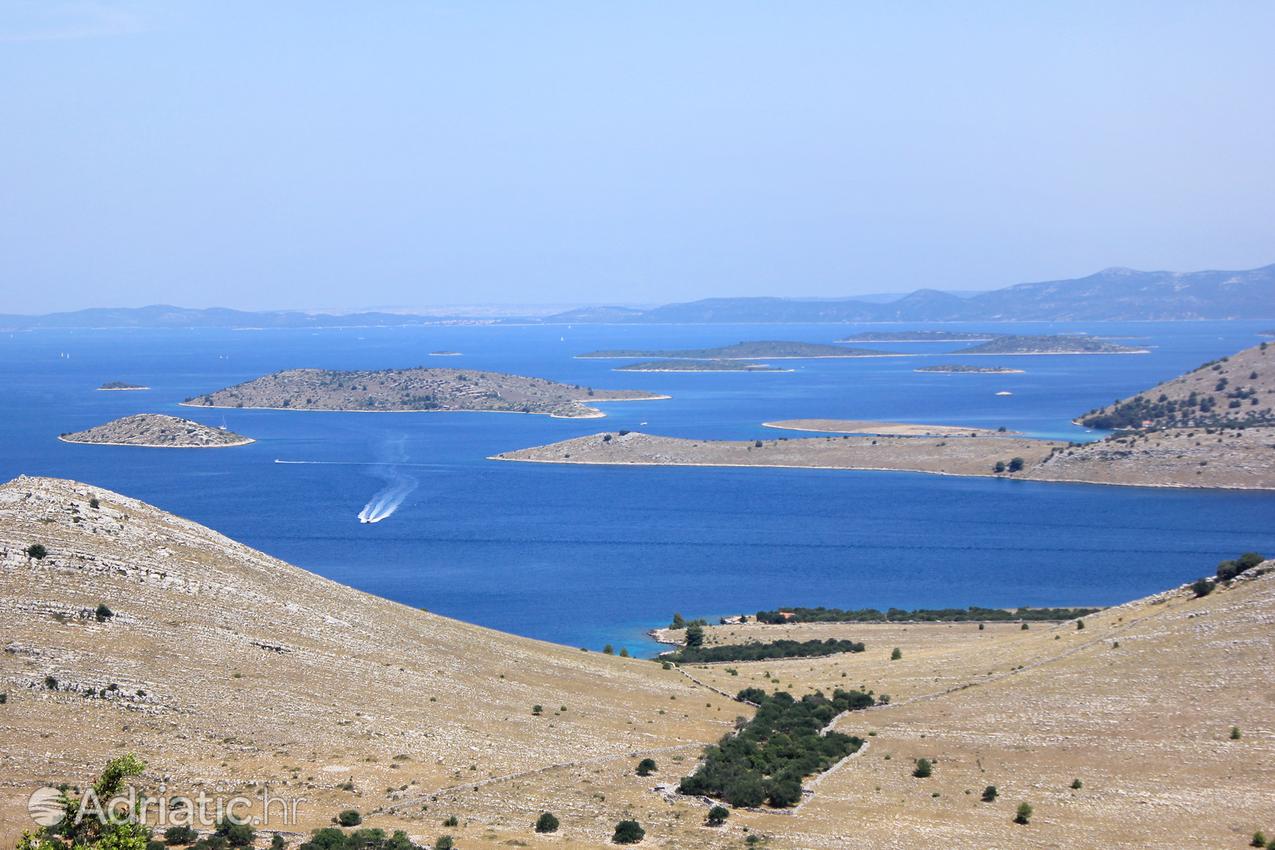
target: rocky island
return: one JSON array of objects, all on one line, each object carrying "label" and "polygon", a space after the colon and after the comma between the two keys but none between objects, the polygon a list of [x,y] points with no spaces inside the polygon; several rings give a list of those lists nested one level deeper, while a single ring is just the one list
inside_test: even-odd
[{"label": "rocky island", "polygon": [[100,391],[136,391],[149,390],[151,387],[133,384],[116,380],[118,381],[109,381],[96,388]]},{"label": "rocky island", "polygon": [[736,360],[688,360],[671,359],[665,360],[646,361],[617,367],[612,371],[657,372],[791,372],[791,369],[784,369],[761,363],[752,363]]},{"label": "rocky island", "polygon": [[845,338],[836,340],[841,343],[887,342],[927,343],[952,342],[981,342],[990,340],[1005,335],[997,333],[937,330],[939,331],[886,331],[857,333]]},{"label": "rocky island", "polygon": [[371,371],[338,371],[314,369],[297,369],[281,371],[183,401],[184,406],[280,409],[291,410],[382,412],[457,411],[541,414],[559,418],[595,418],[605,416],[592,403],[662,399],[668,397],[639,391],[595,389],[537,378],[485,371],[417,367]]},{"label": "rocky island", "polygon": [[1100,354],[1147,354],[1150,350],[1122,345],[1105,340],[1083,335],[1002,335],[980,344],[953,352],[957,355],[989,355]]},{"label": "rocky island", "polygon": [[240,446],[252,443],[253,439],[224,429],[211,427],[194,421],[161,414],[138,414],[125,417],[78,432],[61,434],[59,440],[69,443],[164,448],[218,448]]},{"label": "rocky island", "polygon": [[803,359],[905,356],[868,349],[862,349],[830,344],[792,341],[746,341],[724,346],[695,349],[630,349],[602,350],[576,355],[582,359],[609,359],[654,358],[703,360]]},{"label": "rocky island", "polygon": [[982,367],[965,364],[953,364],[951,365],[935,365],[920,367],[912,370],[921,373],[977,374],[1021,374],[1025,370],[1013,368],[996,366],[988,367]]}]

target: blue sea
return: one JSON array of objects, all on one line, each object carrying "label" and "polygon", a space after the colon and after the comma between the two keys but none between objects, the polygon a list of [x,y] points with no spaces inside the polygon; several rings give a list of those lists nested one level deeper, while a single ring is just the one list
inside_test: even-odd
[{"label": "blue sea", "polygon": [[[829,342],[857,330],[848,325],[728,326],[465,326],[307,331],[43,331],[0,335],[0,476],[47,475],[77,479],[137,497],[329,578],[414,606],[518,634],[597,649],[607,642],[640,654],[654,650],[644,630],[667,622],[673,612],[708,617],[786,605],[903,607],[1110,604],[1154,592],[1211,571],[1217,561],[1249,549],[1275,553],[1275,493],[1130,488],[945,477],[906,473],[762,469],[573,467],[488,461],[490,454],[604,430],[628,429],[699,438],[774,438],[763,421],[799,417],[862,418],[1005,427],[1037,436],[1085,440],[1101,436],[1070,424],[1075,415],[1257,342],[1261,323],[999,324],[994,330],[1026,333],[1093,332],[1152,349],[1144,356],[943,357],[959,345],[895,344],[872,347],[923,354],[915,358],[789,361],[787,373],[620,373],[615,362],[573,358],[597,348],[709,346],[759,338]],[[183,398],[285,368],[373,369],[416,365],[491,369],[601,387],[643,389],[669,394],[670,400],[605,405],[609,418],[585,420],[479,413],[382,414],[190,409],[177,406]],[[136,412],[174,413],[255,437],[243,448],[186,451],[63,444],[56,436]],[[947,361],[1026,368],[1021,375],[919,374],[915,367]],[[146,384],[148,392],[95,392],[108,379]],[[460,350],[461,357],[428,357],[432,350]]]}]

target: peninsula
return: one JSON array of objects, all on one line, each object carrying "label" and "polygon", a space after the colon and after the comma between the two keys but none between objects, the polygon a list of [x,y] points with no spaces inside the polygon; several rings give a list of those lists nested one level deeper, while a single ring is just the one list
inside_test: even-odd
[{"label": "peninsula", "polygon": [[612,371],[657,372],[790,372],[793,370],[776,367],[762,363],[753,363],[737,360],[689,360],[670,359],[664,360],[647,361],[616,367]]},{"label": "peninsula", "polygon": [[801,359],[903,356],[875,350],[854,348],[829,344],[792,341],[746,341],[720,347],[693,349],[629,349],[603,350],[577,355],[580,359],[607,359],[656,358],[706,360]]},{"label": "peninsula", "polygon": [[255,442],[251,438],[226,430],[212,427],[193,421],[162,414],[137,414],[118,419],[78,432],[61,434],[59,438],[62,442],[72,443],[160,448],[218,448],[240,446]]},{"label": "peninsula", "polygon": [[668,397],[639,391],[597,389],[560,383],[540,378],[485,371],[419,367],[373,371],[337,371],[314,369],[296,369],[277,372],[240,384],[187,399],[182,405],[196,407],[221,407],[327,411],[388,412],[461,411],[541,414],[559,418],[596,418],[605,416],[593,403],[663,399]]},{"label": "peninsula", "polygon": [[740,441],[675,438],[633,432],[593,435],[495,455],[492,459],[529,462],[634,465],[800,467],[857,470],[889,470],[1113,485],[1245,489],[1275,489],[1275,418],[1271,400],[1275,393],[1275,357],[1265,343],[1203,366],[1146,393],[1083,416],[1081,422],[1092,427],[1137,427],[1087,444],[1023,438],[996,430],[857,420],[803,419],[766,422],[765,426],[843,435],[835,437]]},{"label": "peninsula", "polygon": [[[1247,554],[1216,567],[1201,558],[1196,582],[1065,621],[885,622],[811,622],[704,626],[688,659],[748,654],[727,663],[655,663],[520,638],[390,602],[317,576],[133,498],[75,481],[22,477],[0,487],[0,614],[7,627],[0,676],[7,781],[18,791],[0,796],[0,837],[11,843],[29,828],[28,789],[64,779],[86,787],[110,760],[132,750],[147,762],[142,793],[245,795],[258,817],[262,776],[271,777],[271,796],[303,801],[275,844],[292,850],[321,828],[309,846],[358,846],[587,848],[607,846],[620,821],[640,823],[648,845],[726,850],[762,834],[762,846],[843,849],[849,827],[862,847],[925,846],[942,834],[946,846],[1240,847],[1256,829],[1270,829],[1269,702],[1275,563]],[[337,817],[402,837],[336,830]],[[1038,812],[1028,827],[1012,821],[1022,800]],[[718,800],[733,806],[710,827]],[[1128,722],[1153,707],[1155,723]],[[811,655],[815,643],[848,650]],[[547,812],[552,835],[536,831]]]},{"label": "peninsula", "polygon": [[978,345],[951,352],[956,355],[986,355],[1103,354],[1148,354],[1150,350],[1127,346],[1085,335],[1002,335]]},{"label": "peninsula", "polygon": [[118,380],[104,383],[96,389],[100,391],[136,391],[149,390],[151,387],[123,382]]},{"label": "peninsula", "polygon": [[995,366],[989,367],[982,367],[965,364],[953,364],[951,365],[935,365],[920,367],[912,370],[921,373],[981,374],[1022,374],[1025,370],[1021,369]]}]

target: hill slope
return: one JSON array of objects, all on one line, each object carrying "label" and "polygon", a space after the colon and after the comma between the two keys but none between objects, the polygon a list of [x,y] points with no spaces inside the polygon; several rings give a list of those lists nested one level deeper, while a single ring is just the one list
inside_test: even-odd
[{"label": "hill slope", "polygon": [[[33,783],[86,780],[114,753],[137,751],[176,793],[236,789],[265,778],[279,794],[302,794],[309,826],[321,826],[341,808],[373,809],[392,798],[425,797],[434,789],[567,762],[628,757],[630,752],[711,741],[723,733],[742,707],[695,687],[686,679],[647,661],[622,659],[510,636],[409,608],[335,584],[138,501],[87,485],[52,479],[20,478],[0,487],[0,618],[5,624],[0,670],[5,776],[0,782],[0,824],[16,830]],[[606,837],[619,812],[599,804],[596,812],[563,821],[568,835]],[[538,814],[509,800],[510,821],[529,825]],[[92,614],[101,602],[114,613],[102,622]],[[35,543],[48,552],[38,560],[24,551]]]},{"label": "hill slope", "polygon": [[1268,343],[1264,342],[1230,356],[1206,363],[1186,374],[1164,382],[1136,395],[1092,411],[1080,417],[1079,422],[1088,427],[1106,429],[1154,429],[1196,427],[1275,425],[1275,354]]}]

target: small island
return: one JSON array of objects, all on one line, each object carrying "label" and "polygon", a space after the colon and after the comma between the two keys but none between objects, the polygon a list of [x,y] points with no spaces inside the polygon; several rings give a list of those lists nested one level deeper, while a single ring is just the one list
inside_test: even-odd
[{"label": "small island", "polygon": [[612,371],[657,372],[791,372],[793,369],[785,369],[761,363],[752,363],[736,360],[684,360],[671,359],[665,360],[646,361],[617,367]]},{"label": "small island", "polygon": [[1003,427],[995,429],[959,426],[865,420],[814,419],[808,418],[763,422],[764,427],[789,430],[855,435],[928,437],[933,436],[968,437],[992,437],[1005,436],[1013,433]]},{"label": "small island", "polygon": [[596,389],[560,383],[546,379],[475,370],[417,368],[370,371],[338,371],[315,369],[284,370],[233,386],[187,399],[183,406],[362,412],[490,412],[540,414],[558,418],[597,418],[606,415],[591,405],[595,403],[662,399],[669,397],[640,391]]},{"label": "small island", "polygon": [[613,359],[652,358],[706,360],[804,359],[907,356],[868,349],[862,349],[822,343],[811,343],[795,341],[746,341],[729,345],[710,348],[692,349],[631,349],[603,350],[577,355],[580,359]]},{"label": "small island", "polygon": [[162,414],[135,414],[78,432],[61,434],[58,438],[63,442],[85,444],[159,448],[220,448],[247,445],[254,439],[220,428],[215,428],[189,420]]},{"label": "small island", "polygon": [[912,370],[921,373],[973,374],[1020,374],[1026,370],[1013,368],[996,366],[990,367],[982,367],[965,364],[953,364],[951,365],[936,365],[920,367]]},{"label": "small island", "polygon": [[435,351],[429,352],[429,356],[438,357],[444,357],[461,356],[463,352],[444,350]]},{"label": "small island", "polygon": [[118,381],[110,381],[103,384],[96,389],[99,391],[138,391],[149,390],[151,387],[129,383]]},{"label": "small island", "polygon": [[858,333],[846,338],[835,340],[842,343],[887,342],[925,343],[958,342],[979,342],[988,341],[1005,335],[1004,334],[981,332],[947,331],[882,331]]},{"label": "small island", "polygon": [[1148,349],[1130,347],[1089,336],[1077,335],[1006,335],[1000,336],[978,345],[952,352],[957,355],[1035,355],[1058,354],[1074,355],[1105,354],[1149,354]]}]

